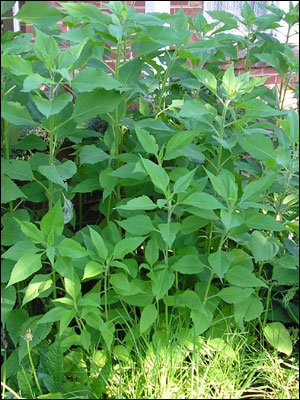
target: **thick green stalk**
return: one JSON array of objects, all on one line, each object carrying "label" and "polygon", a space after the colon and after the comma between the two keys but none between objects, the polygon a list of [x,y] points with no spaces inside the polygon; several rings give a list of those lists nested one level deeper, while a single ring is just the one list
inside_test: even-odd
[{"label": "thick green stalk", "polygon": [[163,96],[164,95],[167,82],[172,66],[177,56],[177,52],[175,49],[173,56],[171,59],[170,63],[164,74],[162,81],[162,85],[161,89],[159,93],[157,104],[157,111],[159,112],[161,109],[162,104]]}]

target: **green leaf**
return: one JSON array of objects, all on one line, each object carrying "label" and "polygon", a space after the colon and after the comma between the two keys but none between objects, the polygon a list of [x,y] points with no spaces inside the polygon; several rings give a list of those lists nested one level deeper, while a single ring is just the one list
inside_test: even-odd
[{"label": "green leaf", "polygon": [[116,209],[129,210],[127,211],[144,210],[153,210],[157,208],[157,206],[154,202],[153,204],[152,200],[147,196],[144,195],[128,201],[126,205],[117,206]]},{"label": "green leaf", "polygon": [[19,76],[32,74],[32,67],[30,62],[29,61],[22,58],[17,55],[5,55],[1,57],[1,67],[8,70],[15,75]]},{"label": "green leaf", "polygon": [[159,249],[157,244],[155,240],[154,239],[150,239],[147,243],[146,245],[145,252],[145,258],[147,262],[148,263],[152,266],[158,260],[159,256]]},{"label": "green leaf", "polygon": [[215,77],[212,73],[207,70],[203,69],[202,70],[194,69],[189,69],[189,70],[202,84],[208,88],[213,91],[215,91],[217,87],[217,81]]},{"label": "green leaf", "polygon": [[177,180],[176,180],[173,188],[173,192],[176,193],[180,193],[185,192],[185,191],[190,185],[192,181],[197,168],[193,169],[195,170],[190,171],[186,174]]},{"label": "green leaf", "polygon": [[156,320],[158,315],[158,312],[154,304],[150,304],[144,308],[141,314],[140,325],[140,333],[142,334],[150,328]]},{"label": "green leaf", "polygon": [[46,34],[39,30],[40,29],[35,28],[36,32],[36,36],[34,44],[34,50],[37,57],[44,62],[48,69],[54,70],[56,66],[55,63],[55,59],[59,56],[60,52],[59,47],[57,43],[54,38]]},{"label": "green leaf", "polygon": [[17,102],[7,101],[2,101],[1,104],[1,116],[8,122],[15,125],[37,126],[37,124],[31,117],[26,107]]},{"label": "green leaf", "polygon": [[95,178],[88,178],[90,179],[85,179],[85,180],[79,183],[73,188],[72,192],[75,193],[84,193],[93,192],[94,190],[98,190],[100,189],[99,180]]},{"label": "green leaf", "polygon": [[120,294],[126,295],[130,295],[131,293],[131,287],[127,277],[124,273],[115,273],[111,276],[110,281],[110,282],[116,292]]},{"label": "green leaf", "polygon": [[35,4],[29,1],[30,2],[25,2],[20,11],[16,14],[15,18],[19,19],[19,20],[30,24],[46,26],[50,26],[56,24],[64,15],[60,10],[55,7],[52,7],[46,3],[42,2],[38,2]]},{"label": "green leaf", "polygon": [[68,311],[70,311],[63,307],[55,307],[48,311],[38,322],[38,324],[50,323],[52,322],[59,321],[64,314]]},{"label": "green leaf", "polygon": [[48,290],[52,285],[52,281],[51,276],[50,274],[44,275],[38,274],[32,279],[26,288],[26,289],[22,304],[22,307],[27,303],[38,297],[44,292]]},{"label": "green leaf", "polygon": [[217,295],[219,297],[224,301],[227,303],[232,304],[238,303],[244,300],[249,297],[253,292],[254,294],[254,289],[248,288],[244,289],[237,287],[229,287],[221,290]]},{"label": "green leaf", "polygon": [[184,200],[180,202],[181,204],[193,206],[203,209],[213,210],[216,209],[224,209],[225,207],[214,197],[204,192],[200,193],[195,192],[190,195]]},{"label": "green leaf", "polygon": [[92,145],[86,145],[81,148],[79,153],[80,161],[81,164],[93,164],[104,161],[105,160],[111,157],[103,151],[94,144]]},{"label": "green leaf", "polygon": [[91,334],[85,329],[81,332],[80,336],[80,340],[83,347],[86,351],[90,351],[89,350],[91,343]]},{"label": "green leaf", "polygon": [[52,115],[56,115],[66,107],[66,105],[72,101],[72,95],[68,93],[64,93],[60,94],[52,100],[46,99],[40,96],[35,95],[31,97],[40,112],[48,118]]},{"label": "green leaf", "polygon": [[42,84],[55,84],[55,82],[42,76],[37,73],[31,73],[30,75],[26,77],[23,83],[23,91],[26,92],[30,92],[30,91],[39,89]]},{"label": "green leaf", "polygon": [[151,220],[148,216],[144,215],[136,215],[138,216],[131,217],[125,220],[121,221],[117,221],[120,226],[128,232],[138,236],[142,235],[146,235],[153,231],[154,227]]},{"label": "green leaf", "polygon": [[246,153],[250,153],[250,155],[260,161],[266,161],[272,159],[276,159],[276,154],[274,148],[273,141],[269,138],[259,133],[255,133],[250,135],[239,138],[239,143]]},{"label": "green leaf", "polygon": [[61,235],[62,235],[64,227],[64,218],[62,208],[60,202],[59,200],[43,217],[40,224],[41,231],[43,232],[46,237],[50,237],[49,236],[51,232],[53,236],[53,239],[57,238]]},{"label": "green leaf", "polygon": [[152,291],[156,298],[156,300],[160,300],[161,299],[166,295],[168,291],[172,286],[174,282],[175,278],[175,274],[166,267],[162,270],[158,271],[153,271],[148,273],[147,276],[150,277],[152,285]]},{"label": "green leaf", "polygon": [[76,76],[72,81],[72,88],[76,89],[80,92],[92,92],[94,89],[101,88],[108,90],[116,89],[124,85],[112,78],[106,73],[100,69],[92,68],[87,67],[79,72]]},{"label": "green leaf", "polygon": [[238,193],[238,188],[236,183],[235,182],[234,175],[229,171],[224,169],[223,168],[218,176],[213,175],[213,174],[206,170],[206,172],[215,190],[222,198],[231,202],[234,203],[236,202]]},{"label": "green leaf", "polygon": [[18,241],[11,247],[5,252],[1,255],[2,258],[11,260],[16,261],[18,261],[21,256],[26,252],[36,253],[38,249],[37,248],[32,242],[28,240],[25,241],[21,240],[23,241]]},{"label": "green leaf", "polygon": [[16,300],[16,291],[15,287],[11,286],[12,287],[5,288],[1,287],[1,321],[4,325],[9,315],[15,304]]},{"label": "green leaf", "polygon": [[59,251],[60,255],[69,257],[74,258],[80,258],[84,257],[88,255],[86,249],[79,244],[79,243],[72,239],[64,239],[56,246]]},{"label": "green leaf", "polygon": [[251,236],[250,243],[250,247],[256,262],[261,261],[268,261],[275,257],[279,250],[279,246],[273,238],[267,236],[265,233],[257,231],[253,231]]},{"label": "green leaf", "polygon": [[169,160],[177,157],[182,155],[182,154],[181,150],[193,141],[199,134],[199,132],[195,131],[182,131],[184,132],[179,132],[174,135],[168,140],[164,157],[164,160]]},{"label": "green leaf", "polygon": [[41,259],[41,254],[36,254],[27,252],[18,261],[15,265],[11,273],[11,276],[7,286],[11,286],[13,284],[24,280],[34,273],[38,271],[42,266]]},{"label": "green leaf", "polygon": [[[208,115],[212,114],[212,109],[211,111],[210,105],[205,104],[203,101],[196,99],[192,99],[194,100],[189,100],[185,101],[183,106],[178,115],[180,117],[189,118],[193,118],[197,120],[204,120],[205,122],[205,116]],[[179,132],[180,135],[185,136],[186,132],[182,131],[184,132]],[[195,132],[195,136],[199,136],[199,132]]]},{"label": "green leaf", "polygon": [[148,103],[146,99],[141,95],[139,99],[139,111],[142,115],[147,116],[151,113],[150,108]]},{"label": "green leaf", "polygon": [[223,76],[222,82],[224,87],[227,92],[229,97],[231,97],[235,95],[237,91],[237,80],[234,73],[234,67],[233,62],[230,66],[225,72]]},{"label": "green leaf", "polygon": [[32,170],[28,162],[21,160],[17,160],[11,159],[13,160],[1,160],[1,165],[2,173],[7,175],[9,178],[17,180],[26,181],[32,181],[34,178],[34,174],[33,176]]},{"label": "green leaf", "polygon": [[90,227],[89,228],[90,234],[92,242],[96,249],[97,253],[101,259],[106,260],[106,259],[108,255],[108,251],[103,239],[100,234]]},{"label": "green leaf", "polygon": [[255,13],[253,9],[246,0],[243,5],[241,10],[241,14],[243,18],[247,21],[247,25],[250,25],[254,23],[256,19],[256,17]]},{"label": "green leaf", "polygon": [[2,1],[1,4],[1,16],[6,12],[12,8],[16,2],[17,1]]},{"label": "green leaf", "polygon": [[213,316],[210,310],[206,308],[202,307],[202,309],[200,310],[194,310],[194,308],[191,312],[191,317],[194,324],[195,330],[195,335],[197,336],[201,334],[207,330],[211,325],[212,320]]},{"label": "green leaf", "polygon": [[21,198],[19,197],[27,198],[27,197],[18,187],[14,182],[5,175],[1,175],[1,204]]},{"label": "green leaf", "polygon": [[159,149],[154,136],[149,134],[146,130],[142,129],[137,126],[135,126],[135,131],[138,139],[144,149],[147,153],[153,154],[157,154]]},{"label": "green leaf", "polygon": [[260,196],[274,183],[276,179],[276,175],[272,175],[267,175],[250,183],[244,188],[242,197],[240,201],[241,205],[243,202],[252,201],[257,201]]},{"label": "green leaf", "polygon": [[235,285],[241,287],[268,287],[264,282],[259,279],[245,267],[237,265],[233,266],[233,268],[232,266],[226,274],[225,277],[230,284]]},{"label": "green leaf", "polygon": [[229,232],[230,230],[243,224],[244,221],[243,216],[237,213],[231,213],[226,211],[222,209],[220,213],[220,217],[223,224],[226,230],[226,232]]},{"label": "green leaf", "polygon": [[19,369],[17,372],[17,377],[18,387],[21,392],[29,397],[32,396],[33,396],[32,388],[34,385],[34,379],[32,375],[27,371],[25,370],[23,366],[22,365],[22,369]]},{"label": "green leaf", "polygon": [[125,255],[129,253],[134,251],[145,239],[144,237],[136,237],[134,238],[130,238],[124,239],[117,243],[114,248],[113,257],[115,259],[123,259]]},{"label": "green leaf", "polygon": [[222,279],[229,268],[234,259],[234,256],[230,253],[223,251],[219,250],[218,252],[212,253],[208,256],[208,261],[212,269],[220,279]]},{"label": "green leaf", "polygon": [[65,189],[67,189],[67,185],[62,178],[59,173],[55,165],[51,165],[39,166],[38,169],[39,172],[43,175],[49,180],[61,186]]},{"label": "green leaf", "polygon": [[[60,54],[59,59],[59,68],[63,70],[64,68],[68,70],[68,69],[72,70],[71,66],[72,67],[74,63],[78,60],[84,47],[86,43],[86,41],[82,41],[84,42],[77,44],[79,45],[73,45],[68,48],[62,53]],[[72,81],[72,86],[73,88],[74,79]],[[75,79],[76,79],[78,75],[77,75]]]},{"label": "green leaf", "polygon": [[204,266],[197,255],[191,254],[189,255],[185,255],[183,256],[177,261],[172,265],[171,270],[174,271],[180,272],[182,274],[197,274],[202,272]]},{"label": "green leaf", "polygon": [[104,89],[96,89],[89,93],[80,93],[77,97],[75,107],[73,112],[72,117],[76,122],[82,122],[101,114],[107,113],[112,111],[117,108],[120,103],[124,100],[124,95],[121,95],[119,92],[111,90],[112,91],[107,91]]},{"label": "green leaf", "polygon": [[263,331],[266,339],[275,349],[287,355],[288,356],[290,356],[292,352],[292,343],[289,332],[288,331],[281,322],[273,322],[267,324]]},{"label": "green leaf", "polygon": [[240,329],[244,329],[242,321],[244,320],[247,322],[254,320],[260,316],[264,310],[264,307],[262,303],[257,296],[252,294],[251,296],[245,299],[238,303],[234,304],[234,318]]},{"label": "green leaf", "polygon": [[169,222],[171,223],[162,224],[158,224],[158,228],[164,241],[167,245],[170,250],[180,228],[180,223],[176,223],[176,222],[173,223]]},{"label": "green leaf", "polygon": [[26,221],[16,221],[20,224],[22,232],[26,235],[26,237],[34,243],[44,243],[45,241],[44,235],[43,234],[33,223]]},{"label": "green leaf", "polygon": [[101,264],[97,262],[93,261],[89,261],[86,265],[85,267],[83,276],[82,280],[88,279],[94,277],[98,275],[104,271],[104,266]]},{"label": "green leaf", "polygon": [[156,164],[150,160],[141,158],[143,164],[145,169],[150,177],[151,180],[154,186],[161,190],[164,194],[169,184],[169,177],[167,173],[161,166]]},{"label": "green leaf", "polygon": [[245,219],[245,223],[249,228],[262,230],[278,231],[282,231],[287,229],[279,222],[274,218],[269,215],[265,215],[262,213],[258,213],[249,216]]},{"label": "green leaf", "polygon": [[103,13],[99,8],[92,4],[79,2],[81,3],[73,2],[74,3],[69,2],[67,3],[62,1],[61,5],[67,12],[71,17],[78,18],[82,21],[90,21],[94,23],[98,23],[101,25],[109,25],[111,21],[111,17],[107,13]]}]

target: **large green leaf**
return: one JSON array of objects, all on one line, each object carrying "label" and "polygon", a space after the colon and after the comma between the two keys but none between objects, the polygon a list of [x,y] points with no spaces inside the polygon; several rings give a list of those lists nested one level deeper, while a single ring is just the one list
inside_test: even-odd
[{"label": "large green leaf", "polygon": [[249,201],[257,201],[260,196],[273,184],[276,179],[276,175],[274,174],[272,175],[267,175],[262,178],[261,178],[249,183],[244,189],[242,197],[240,201],[241,203]]},{"label": "large green leaf", "polygon": [[38,297],[44,292],[48,290],[52,285],[52,281],[51,276],[50,274],[44,275],[38,274],[33,278],[26,288],[26,289],[22,304],[22,307],[27,303]]},{"label": "large green leaf", "polygon": [[273,322],[268,324],[267,324],[265,328],[264,329],[264,335],[269,343],[277,350],[287,355],[288,356],[290,356],[292,352],[292,343],[289,332],[288,331],[281,322]]},{"label": "large green leaf", "polygon": [[2,101],[1,104],[1,116],[8,122],[15,125],[22,125],[37,126],[37,123],[33,120],[26,107],[17,102],[7,101]]},{"label": "large green leaf", "polygon": [[158,228],[164,241],[167,245],[170,250],[180,228],[180,223],[174,222],[173,223],[169,222],[171,223],[159,224],[158,223]]},{"label": "large green leaf", "polygon": [[128,232],[132,234],[140,236],[141,235],[146,235],[153,231],[154,227],[149,217],[145,215],[136,215],[138,216],[134,216],[122,221],[117,221],[120,226]]},{"label": "large green leaf", "polygon": [[66,184],[60,175],[55,165],[51,164],[53,165],[47,165],[39,166],[37,170],[49,180],[52,182],[57,184],[61,186],[65,189],[67,189],[67,182]]},{"label": "large green leaf", "polygon": [[250,216],[245,219],[245,224],[249,227],[253,229],[276,231],[282,231],[287,229],[279,222],[274,218],[269,215],[265,215],[262,213],[258,213]]},{"label": "large green leaf", "polygon": [[52,100],[46,99],[40,96],[35,95],[31,97],[40,112],[48,118],[52,115],[58,114],[61,111],[66,107],[66,105],[72,101],[72,95],[68,93],[64,93],[60,94]]},{"label": "large green leaf", "polygon": [[116,259],[121,259],[127,254],[135,250],[145,239],[144,237],[136,237],[134,238],[130,238],[124,239],[117,243],[115,246],[113,254],[113,258]]},{"label": "large green leaf", "polygon": [[196,336],[200,335],[204,332],[210,327],[212,320],[213,316],[211,311],[207,308],[202,307],[202,309],[201,310],[197,310],[193,309],[191,312],[191,317],[194,324],[195,332]]},{"label": "large green leaf", "polygon": [[87,256],[88,254],[85,248],[80,245],[79,243],[72,239],[68,238],[64,239],[56,246],[59,251],[60,255],[69,257],[74,258],[81,258]]},{"label": "large green leaf", "polygon": [[229,268],[234,259],[234,256],[230,253],[223,251],[219,251],[212,253],[208,256],[208,260],[210,265],[212,269],[220,279],[222,279]]},{"label": "large green leaf", "polygon": [[111,17],[107,13],[103,13],[98,7],[92,4],[80,2],[62,2],[61,5],[67,12],[71,17],[78,18],[83,21],[90,21],[94,23],[97,23],[101,25],[108,25],[111,21]]},{"label": "large green leaf", "polygon": [[96,249],[97,253],[101,259],[105,260],[106,259],[108,255],[108,251],[104,241],[101,235],[93,229],[90,226],[89,228],[90,234],[92,242]]},{"label": "large green leaf", "polygon": [[250,247],[256,262],[261,261],[268,261],[275,257],[279,250],[279,246],[278,245],[273,238],[267,236],[265,233],[257,231],[253,231],[251,236],[250,243]]},{"label": "large green leaf", "polygon": [[26,237],[34,243],[44,243],[44,236],[42,232],[32,223],[27,221],[16,221],[20,224],[22,232],[26,235]]},{"label": "large green leaf", "polygon": [[32,72],[32,68],[31,63],[27,60],[16,55],[4,55],[1,59],[1,67],[7,69],[15,75],[19,76],[26,75],[30,75]]},{"label": "large green leaf", "polygon": [[33,176],[32,170],[30,166],[26,161],[21,160],[17,160],[11,159],[13,160],[1,160],[1,165],[2,173],[7,175],[9,178],[17,180],[26,181],[30,181],[34,179],[34,174]]},{"label": "large green leaf", "polygon": [[181,150],[187,146],[190,143],[199,135],[199,131],[182,131],[184,132],[179,132],[174,135],[168,140],[164,157],[165,160],[169,160],[177,157],[182,155],[182,154]]},{"label": "large green leaf", "polygon": [[93,164],[104,161],[105,160],[109,158],[110,156],[104,152],[104,151],[97,147],[93,144],[94,145],[89,145],[83,146],[80,150],[79,155],[81,164]]},{"label": "large green leaf", "polygon": [[92,68],[87,67],[78,73],[72,81],[72,88],[76,89],[80,92],[91,92],[97,88],[102,88],[106,90],[110,90],[118,88],[123,86],[122,84],[111,77],[106,73],[100,69]]},{"label": "large green leaf", "polygon": [[223,168],[218,176],[213,175],[211,172],[207,171],[206,172],[216,192],[223,198],[231,202],[235,203],[237,199],[238,188],[236,183],[235,182],[234,175],[229,171]]},{"label": "large green leaf", "polygon": [[250,135],[239,138],[239,143],[244,150],[244,151],[248,153],[255,158],[260,161],[266,161],[272,159],[276,159],[276,154],[274,148],[273,141],[269,138],[260,133],[255,133]]},{"label": "large green leaf", "polygon": [[157,308],[156,308],[154,304],[150,304],[144,308],[141,314],[140,325],[140,332],[141,334],[145,332],[147,329],[151,327],[157,318],[158,314]]},{"label": "large green leaf", "polygon": [[152,282],[152,290],[157,300],[161,299],[166,295],[168,291],[172,286],[174,282],[175,278],[175,274],[172,272],[165,266],[166,267],[162,270],[157,271],[153,271],[147,274],[150,278]]},{"label": "large green leaf", "polygon": [[62,208],[59,200],[43,217],[40,224],[41,229],[44,234],[48,237],[51,233],[53,236],[52,240],[59,237],[62,233],[64,228],[64,218]]},{"label": "large green leaf", "polygon": [[145,151],[151,154],[157,154],[158,152],[158,146],[157,144],[154,136],[149,134],[146,130],[142,129],[137,126],[135,127],[135,131],[139,141],[143,147]]},{"label": "large green leaf", "polygon": [[85,121],[98,115],[113,111],[124,99],[124,95],[120,95],[120,93],[116,91],[107,91],[104,89],[96,89],[89,93],[80,93],[77,98],[72,118],[76,121],[80,122]]},{"label": "large green leaf", "polygon": [[60,50],[58,45],[54,38],[44,33],[36,28],[36,38],[34,44],[34,50],[37,57],[45,63],[48,69],[53,70],[55,69],[55,59],[60,55]]},{"label": "large green leaf", "polygon": [[198,208],[211,210],[218,209],[224,209],[225,207],[214,197],[213,196],[203,192],[201,193],[195,192],[197,193],[193,193],[186,198],[185,200],[181,201],[181,205],[182,204],[198,207]]},{"label": "large green leaf", "polygon": [[169,177],[166,171],[161,166],[156,164],[150,160],[141,158],[143,164],[145,169],[150,177],[151,180],[154,186],[161,190],[164,194],[168,186],[169,182]]},{"label": "large green leaf", "polygon": [[203,263],[202,263],[197,255],[191,254],[189,255],[185,255],[183,256],[177,261],[172,265],[171,270],[174,271],[180,272],[182,274],[197,274],[202,272],[204,267]]},{"label": "large green leaf", "polygon": [[41,254],[27,253],[25,253],[19,260],[15,265],[11,273],[11,276],[9,282],[7,286],[9,286],[13,284],[24,280],[34,273],[38,271],[42,266],[41,259]]},{"label": "large green leaf", "polygon": [[251,288],[247,288],[243,289],[242,288],[236,287],[231,286],[223,289],[217,294],[217,296],[227,303],[232,304],[238,303],[244,300],[250,296],[254,291],[255,290]]},{"label": "large green leaf", "polygon": [[22,7],[15,17],[21,21],[31,24],[44,26],[48,26],[56,24],[64,15],[60,10],[55,7],[52,7],[48,4],[44,2],[40,1],[39,2],[27,1]]},{"label": "large green leaf", "polygon": [[196,172],[196,168],[193,170],[188,172],[188,173],[176,180],[173,188],[173,192],[176,193],[180,193],[185,192],[185,191],[190,185],[193,179],[195,172]]},{"label": "large green leaf", "polygon": [[11,286],[12,287],[5,288],[1,287],[1,321],[4,325],[9,315],[15,304],[16,298],[16,291],[15,287]]},{"label": "large green leaf", "polygon": [[[85,39],[83,42],[76,45],[71,46],[64,51],[64,52],[60,54],[59,59],[59,65],[60,69],[64,69],[64,68],[68,69],[72,69],[73,64],[78,60],[83,49],[86,43]],[[73,79],[72,83],[72,85],[74,81]]]},{"label": "large green leaf", "polygon": [[235,285],[241,287],[267,287],[267,286],[264,282],[259,279],[251,272],[246,268],[242,266],[236,265],[232,267],[231,267],[227,273],[226,273],[225,277],[230,284]]},{"label": "large green leaf", "polygon": [[118,209],[126,210],[130,211],[139,210],[153,210],[157,208],[157,206],[154,202],[153,204],[152,200],[147,196],[144,195],[128,201],[127,204],[115,207]]},{"label": "large green leaf", "polygon": [[1,176],[1,204],[4,203],[15,200],[21,197],[22,198],[27,198],[27,197],[18,187],[13,181],[4,174],[2,175]]}]

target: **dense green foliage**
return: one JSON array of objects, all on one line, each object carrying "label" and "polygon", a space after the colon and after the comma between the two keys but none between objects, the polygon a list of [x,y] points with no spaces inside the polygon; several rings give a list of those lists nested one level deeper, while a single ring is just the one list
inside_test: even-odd
[{"label": "dense green foliage", "polygon": [[[182,361],[192,356],[202,343],[234,359],[234,350],[226,341],[226,332],[247,332],[248,345],[272,346],[289,357],[293,352],[291,333],[299,323],[298,286],[298,178],[299,118],[296,110],[283,109],[287,91],[296,89],[293,84],[298,64],[288,40],[293,27],[298,23],[299,5],[285,13],[276,7],[264,6],[269,12],[257,18],[247,1],[242,8],[242,20],[227,12],[215,11],[210,13],[216,22],[209,24],[200,12],[192,19],[181,11],[174,15],[153,13],[142,15],[118,2],[110,2],[108,14],[85,2],[61,2],[62,11],[42,2],[25,2],[15,18],[33,25],[37,35],[8,32],[2,36],[2,137],[2,272],[2,380],[28,398],[68,398],[72,397],[103,398],[107,381],[118,359],[129,363],[150,350],[157,356],[159,349],[171,340],[174,346],[183,346]],[[266,78],[250,77],[249,67],[260,60],[276,68],[282,79],[280,87],[271,89],[263,85]],[[281,43],[266,32],[279,26],[284,21],[289,25],[287,43]],[[234,76],[234,63],[244,60],[246,73]],[[247,36],[234,35],[239,22],[248,28]],[[63,34],[57,24],[60,19],[70,29]],[[31,151],[24,159],[15,155],[17,151]],[[14,2],[1,2],[3,12]],[[111,51],[114,55],[115,67],[110,67]],[[24,136],[24,126],[31,129]]]}]

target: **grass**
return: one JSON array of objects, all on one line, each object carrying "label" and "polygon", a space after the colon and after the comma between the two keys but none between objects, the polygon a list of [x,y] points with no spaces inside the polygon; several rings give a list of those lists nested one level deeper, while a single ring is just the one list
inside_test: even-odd
[{"label": "grass", "polygon": [[299,398],[298,356],[288,358],[271,349],[262,348],[259,343],[251,345],[247,343],[248,333],[238,334],[232,333],[227,335],[226,346],[222,345],[216,347],[214,341],[210,342],[204,339],[199,339],[195,345],[190,341],[186,339],[185,344],[171,341],[167,345],[163,340],[148,344],[144,343],[145,351],[143,355],[141,349],[137,349],[135,360],[131,358],[118,360],[113,368],[113,373],[107,383],[107,398],[124,399],[150,398],[155,399],[245,399],[249,398],[268,399],[295,399]]}]

